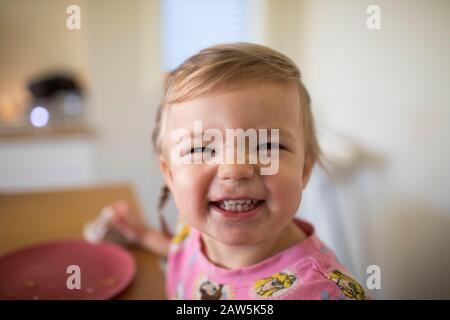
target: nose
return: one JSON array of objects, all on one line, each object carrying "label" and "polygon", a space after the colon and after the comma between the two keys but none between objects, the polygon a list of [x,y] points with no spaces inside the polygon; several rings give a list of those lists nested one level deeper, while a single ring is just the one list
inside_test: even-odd
[{"label": "nose", "polygon": [[255,169],[253,165],[249,164],[221,164],[219,167],[218,173],[218,177],[222,180],[233,180],[238,181],[242,179],[249,179],[253,177],[255,172]]}]

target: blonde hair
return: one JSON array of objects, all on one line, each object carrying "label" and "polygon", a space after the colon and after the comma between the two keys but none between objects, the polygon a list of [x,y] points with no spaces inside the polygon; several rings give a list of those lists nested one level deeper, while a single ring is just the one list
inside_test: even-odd
[{"label": "blonde hair", "polygon": [[[305,160],[313,163],[320,158],[320,150],[316,135],[309,94],[301,81],[301,75],[299,69],[290,58],[270,48],[260,45],[248,43],[231,43],[217,45],[204,49],[186,60],[178,67],[168,74],[163,89],[163,100],[158,108],[156,122],[152,137],[153,143],[158,155],[163,154],[163,140],[167,106],[206,96],[215,93],[232,89],[245,82],[257,81],[258,83],[283,84],[294,84],[298,87],[305,142]],[[168,196],[168,190],[165,185],[162,191],[164,196],[158,207],[163,208]]]}]

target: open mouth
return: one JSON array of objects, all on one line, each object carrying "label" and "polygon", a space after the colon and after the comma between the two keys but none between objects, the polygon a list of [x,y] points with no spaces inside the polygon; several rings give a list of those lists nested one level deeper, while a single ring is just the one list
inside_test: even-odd
[{"label": "open mouth", "polygon": [[211,202],[212,205],[222,210],[227,212],[234,213],[248,212],[254,210],[260,206],[264,202],[263,200],[245,199],[238,199],[234,200],[224,200],[213,202]]}]

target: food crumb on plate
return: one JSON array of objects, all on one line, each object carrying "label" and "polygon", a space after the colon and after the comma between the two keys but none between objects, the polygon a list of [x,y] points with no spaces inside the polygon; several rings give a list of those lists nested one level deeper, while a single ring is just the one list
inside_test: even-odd
[{"label": "food crumb on plate", "polygon": [[38,286],[37,285],[36,281],[30,280],[29,280],[24,283],[25,287],[29,288],[30,289],[34,289]]},{"label": "food crumb on plate", "polygon": [[85,291],[89,294],[91,294],[95,292],[94,288],[90,287],[86,288]]},{"label": "food crumb on plate", "polygon": [[115,283],[117,282],[115,277],[109,277],[107,278],[103,281],[103,285],[106,287],[111,287],[117,284]]}]

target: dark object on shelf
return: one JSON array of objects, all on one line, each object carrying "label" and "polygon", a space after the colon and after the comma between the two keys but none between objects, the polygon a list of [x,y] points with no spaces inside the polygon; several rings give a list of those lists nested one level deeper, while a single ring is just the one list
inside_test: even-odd
[{"label": "dark object on shelf", "polygon": [[44,77],[34,80],[29,83],[28,87],[30,91],[35,98],[50,98],[55,95],[61,92],[73,92],[81,96],[82,94],[82,90],[78,83],[72,77],[64,75],[53,75]]},{"label": "dark object on shelf", "polygon": [[68,72],[61,71],[59,72],[47,73],[35,78],[28,83],[28,88],[32,95],[29,107],[29,123],[34,127],[42,128],[46,126],[65,125],[70,126],[77,125],[83,121],[84,106],[83,91],[79,83],[73,75]]}]

